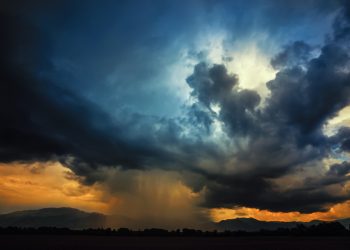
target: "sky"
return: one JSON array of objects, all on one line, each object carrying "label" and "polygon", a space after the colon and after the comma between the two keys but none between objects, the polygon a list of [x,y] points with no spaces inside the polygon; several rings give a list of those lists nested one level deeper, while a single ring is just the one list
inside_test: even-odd
[{"label": "sky", "polygon": [[350,7],[348,1],[304,0],[248,0],[130,1],[82,1],[4,0],[0,5],[0,213],[46,207],[71,207],[130,218],[140,227],[201,227],[211,222],[241,217],[249,217],[269,221],[307,221],[315,219],[331,220],[350,217]]}]

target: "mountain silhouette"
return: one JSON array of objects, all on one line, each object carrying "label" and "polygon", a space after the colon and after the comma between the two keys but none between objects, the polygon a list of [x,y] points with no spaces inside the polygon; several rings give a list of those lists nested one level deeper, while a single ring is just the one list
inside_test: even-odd
[{"label": "mountain silhouette", "polygon": [[20,211],[0,215],[0,226],[3,227],[13,226],[22,227],[65,227],[73,229],[92,228],[104,227],[107,219],[106,215],[98,213],[90,213],[82,211],[77,209],[65,207],[59,208],[45,208],[36,210],[32,210]]},{"label": "mountain silhouette", "polygon": [[[106,215],[99,213],[82,211],[74,208],[64,207],[59,208],[44,208],[36,210],[30,210],[20,211],[4,214],[0,214],[0,227],[7,227],[11,226],[18,227],[32,227],[36,228],[41,227],[51,227],[77,229],[112,227],[116,228],[123,227],[134,227],[137,222],[129,218],[115,215]],[[316,220],[308,222],[289,222],[267,221],[262,221],[251,218],[237,218],[225,220],[215,223],[211,223],[211,228],[223,231],[243,231],[250,232],[262,230],[276,230],[279,228],[295,228],[296,226],[301,224],[308,227],[319,224],[324,221]],[[340,223],[346,228],[349,228],[350,218],[342,219],[336,221]],[[110,224],[109,221],[116,221],[119,223]]]},{"label": "mountain silhouette", "polygon": [[[249,232],[261,230],[276,230],[279,228],[293,228],[301,224],[308,227],[310,226],[319,224],[325,221],[320,220],[315,220],[308,222],[296,222],[298,221],[290,222],[268,221],[263,221],[257,220],[253,218],[238,218],[234,219],[230,219],[221,221],[217,223],[218,228],[222,230],[237,231],[245,231]],[[350,223],[350,218],[345,219],[335,220],[340,223],[345,227],[348,228]]]}]

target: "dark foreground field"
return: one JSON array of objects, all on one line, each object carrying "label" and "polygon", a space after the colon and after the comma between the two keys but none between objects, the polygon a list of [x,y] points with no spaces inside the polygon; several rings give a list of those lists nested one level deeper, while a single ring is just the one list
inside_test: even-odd
[{"label": "dark foreground field", "polygon": [[59,235],[55,236],[49,235],[0,235],[0,249],[33,249],[37,250],[44,249],[48,249],[52,250],[57,249],[77,249],[81,250],[90,249],[165,249],[199,249],[203,250],[208,249],[247,249],[272,250],[285,249],[292,250],[305,249],[309,250],[330,249],[330,250],[339,249],[350,250],[350,237],[256,237],[241,237],[235,238],[231,237],[223,238],[181,237],[120,237],[98,236],[69,236]]}]

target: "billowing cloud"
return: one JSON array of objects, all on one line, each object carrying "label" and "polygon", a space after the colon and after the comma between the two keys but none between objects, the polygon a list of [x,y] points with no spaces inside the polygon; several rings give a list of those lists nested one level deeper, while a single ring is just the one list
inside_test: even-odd
[{"label": "billowing cloud", "polygon": [[297,41],[292,44],[287,46],[286,46],[285,50],[276,55],[271,61],[271,65],[275,68],[279,69],[283,67],[286,67],[301,66],[308,62],[310,59],[312,55],[312,47],[304,42],[302,41]]},{"label": "billowing cloud", "polygon": [[[275,180],[307,167],[313,167],[318,174],[322,175],[319,165],[321,160],[328,157],[330,153],[329,142],[334,141],[323,134],[322,129],[328,120],[336,116],[341,109],[349,105],[350,97],[349,53],[343,35],[340,41],[337,34],[322,48],[319,56],[312,58],[311,47],[303,42],[296,42],[285,48],[285,50],[272,59],[272,65],[280,69],[275,78],[266,84],[271,92],[263,108],[257,108],[259,103],[259,96],[257,92],[238,89],[238,80],[233,76],[228,76],[224,66],[215,65],[211,68],[203,68],[203,64],[197,65],[192,76],[188,78],[189,85],[194,89],[193,93],[197,96],[199,102],[210,108],[210,103],[219,104],[220,108],[218,118],[229,130],[232,140],[243,140],[248,141],[246,145],[232,153],[231,173],[208,175],[208,191],[206,199],[206,204],[213,207],[236,205],[252,207],[257,207],[274,211],[295,211],[308,212],[325,210],[331,204],[344,201],[349,199],[349,194],[341,185],[347,178],[338,178],[326,181],[327,177],[319,177],[310,184],[310,179],[306,177],[300,186],[283,191],[275,185]],[[341,165],[332,165],[329,173],[336,172],[343,176],[348,173],[342,167],[346,162]],[[346,31],[348,20],[343,11],[342,18],[338,18],[335,25],[341,21]],[[328,190],[330,184],[337,185],[338,192]],[[221,73],[220,77],[211,75],[212,70]],[[227,79],[231,79],[230,84],[225,84]],[[346,148],[346,139],[341,146]]]}]

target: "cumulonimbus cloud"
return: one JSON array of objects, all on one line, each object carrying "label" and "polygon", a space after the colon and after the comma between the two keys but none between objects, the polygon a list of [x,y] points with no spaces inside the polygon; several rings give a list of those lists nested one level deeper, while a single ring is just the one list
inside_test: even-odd
[{"label": "cumulonimbus cloud", "polygon": [[[350,196],[343,188],[349,169],[347,162],[332,165],[327,173],[319,171],[324,159],[330,157],[332,145],[339,144],[342,150],[349,150],[350,135],[344,127],[336,135],[329,137],[323,133],[322,127],[343,108],[349,105],[350,100],[349,10],[346,5],[335,22],[333,35],[321,49],[318,57],[312,54],[313,47],[301,41],[290,44],[282,52],[272,59],[272,65],[279,70],[274,79],[267,83],[270,94],[263,106],[258,92],[239,88],[239,76],[229,74],[224,65],[214,65],[204,62],[198,63],[187,80],[195,102],[188,110],[186,117],[170,119],[131,114],[126,117],[113,118],[94,103],[53,81],[45,77],[46,73],[55,70],[50,61],[50,38],[37,27],[24,18],[11,13],[1,13],[0,32],[0,51],[2,55],[0,59],[1,84],[0,88],[0,162],[58,160],[68,166],[77,174],[85,177],[86,184],[104,180],[94,174],[95,170],[101,167],[113,167],[145,169],[158,168],[177,170],[184,173],[184,182],[197,191],[205,188],[203,207],[221,207],[244,206],[277,211],[298,211],[302,212],[325,211],[329,205],[347,200]],[[245,142],[240,146],[229,146],[223,151],[221,142],[208,140],[214,121],[222,123],[227,140],[234,143]],[[297,186],[285,189],[279,184],[281,179],[310,168],[315,169],[315,176],[300,177],[301,181]],[[213,111],[213,106],[219,106],[219,111]],[[202,126],[207,133],[202,133]],[[333,184],[333,191],[328,190]]]}]

